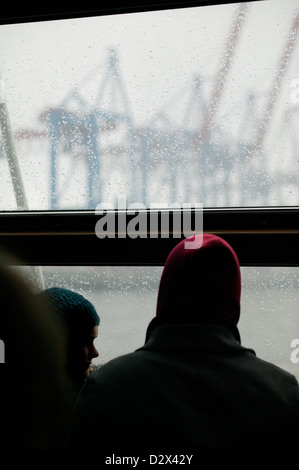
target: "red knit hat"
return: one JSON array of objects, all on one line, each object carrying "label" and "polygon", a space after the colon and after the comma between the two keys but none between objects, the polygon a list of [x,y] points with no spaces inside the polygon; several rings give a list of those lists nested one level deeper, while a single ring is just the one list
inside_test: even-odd
[{"label": "red knit hat", "polygon": [[[202,238],[197,235],[181,241],[170,253],[166,261],[160,282],[156,312],[157,316],[174,320],[179,318],[184,321],[193,321],[208,320],[210,316],[224,317],[237,325],[240,315],[241,280],[239,262],[236,254],[230,245],[220,237],[209,234],[203,234]],[[196,243],[196,236],[201,243]],[[186,242],[190,244],[186,249]]]}]

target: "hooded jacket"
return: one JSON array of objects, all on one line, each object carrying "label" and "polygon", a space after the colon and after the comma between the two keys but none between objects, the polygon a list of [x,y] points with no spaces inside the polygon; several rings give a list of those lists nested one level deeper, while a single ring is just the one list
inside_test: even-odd
[{"label": "hooded jacket", "polygon": [[187,248],[183,239],[167,257],[160,283],[157,301],[157,314],[148,327],[145,345],[136,351],[112,360],[89,376],[84,386],[77,405],[67,447],[86,448],[93,446],[100,450],[130,452],[142,451],[146,453],[198,453],[199,449],[290,447],[296,442],[299,413],[299,389],[295,377],[272,364],[257,358],[254,351],[241,345],[237,325],[240,315],[241,280],[239,262],[233,249],[222,239],[213,235],[205,234],[189,240],[195,242],[192,248]]},{"label": "hooded jacket", "polygon": [[220,237],[209,234],[202,234],[182,241],[176,245],[167,258],[160,281],[155,318],[149,326],[147,333],[147,339],[150,333],[157,325],[169,323],[212,323],[221,324],[231,329],[239,340],[239,333],[236,327],[240,316],[241,279],[239,262],[236,254],[230,245]]}]

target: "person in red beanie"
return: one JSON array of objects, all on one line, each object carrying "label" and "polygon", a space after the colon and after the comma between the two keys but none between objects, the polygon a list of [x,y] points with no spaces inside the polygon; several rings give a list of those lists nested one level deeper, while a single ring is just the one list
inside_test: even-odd
[{"label": "person in red beanie", "polygon": [[110,361],[86,380],[76,408],[66,447],[71,448],[93,448],[103,452],[124,453],[119,455],[138,455],[138,451],[143,453],[145,461],[152,455],[196,455],[200,449],[292,447],[297,441],[297,429],[299,421],[299,387],[294,376],[272,364],[257,357],[253,350],[242,346],[238,326],[240,314],[241,279],[239,262],[235,252],[225,240],[210,234],[190,238],[187,242],[201,241],[186,249],[186,240],[182,240],[169,254],[161,277],[157,301],[156,315],[148,326],[145,345],[134,352]]}]

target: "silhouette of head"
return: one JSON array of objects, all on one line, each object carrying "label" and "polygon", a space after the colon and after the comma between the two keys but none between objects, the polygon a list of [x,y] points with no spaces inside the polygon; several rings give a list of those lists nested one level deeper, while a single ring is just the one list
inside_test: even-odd
[{"label": "silhouette of head", "polygon": [[66,329],[68,337],[68,369],[71,377],[74,381],[79,383],[83,381],[88,374],[92,359],[99,355],[94,345],[93,341],[97,336],[100,319],[94,307],[85,297],[80,294],[64,288],[53,287],[43,291],[40,295],[47,301],[50,306],[60,317]]},{"label": "silhouette of head", "polygon": [[237,325],[240,315],[241,280],[239,262],[236,254],[230,245],[220,237],[210,234],[203,234],[202,244],[194,244],[194,248],[186,249],[186,242],[194,241],[194,236],[180,242],[170,253],[166,261],[160,282],[156,313],[158,317],[166,318],[171,321],[177,320],[194,322],[223,317]]}]

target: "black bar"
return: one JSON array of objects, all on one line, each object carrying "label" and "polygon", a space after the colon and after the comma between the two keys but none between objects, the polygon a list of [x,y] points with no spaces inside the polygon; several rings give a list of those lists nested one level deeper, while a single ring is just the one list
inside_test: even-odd
[{"label": "black bar", "polygon": [[[125,1],[115,0],[111,0],[108,2],[98,2],[96,8],[94,3],[88,2],[83,4],[79,2],[74,3],[72,2],[66,6],[53,2],[48,2],[44,4],[40,2],[32,2],[31,6],[28,2],[19,2],[16,4],[7,4],[2,8],[0,20],[0,24],[7,24],[56,20],[116,14],[161,10],[202,6],[222,4],[242,3],[245,0],[230,0],[226,1],[212,0],[180,0],[176,1],[158,0],[143,0],[135,1],[129,0]],[[260,1],[268,1],[266,0],[249,0],[249,2]]]},{"label": "black bar", "polygon": [[[149,230],[142,238],[118,238],[117,226],[114,238],[106,237],[101,239],[96,236],[95,226],[100,217],[93,211],[56,211],[52,212],[4,212],[0,214],[0,247],[12,253],[25,264],[34,265],[163,265],[169,252],[184,237],[183,231],[179,238],[174,238],[170,229],[168,238],[163,238],[159,231],[158,238],[151,238]],[[234,248],[242,266],[299,266],[299,208],[254,208],[222,209],[203,209],[203,232],[216,234],[228,241]],[[171,228],[173,214],[170,210],[169,228]],[[127,220],[131,220],[135,215],[129,214]],[[116,218],[119,212],[115,211]],[[194,210],[192,216],[194,221]],[[149,211],[147,215],[149,221]]]}]

